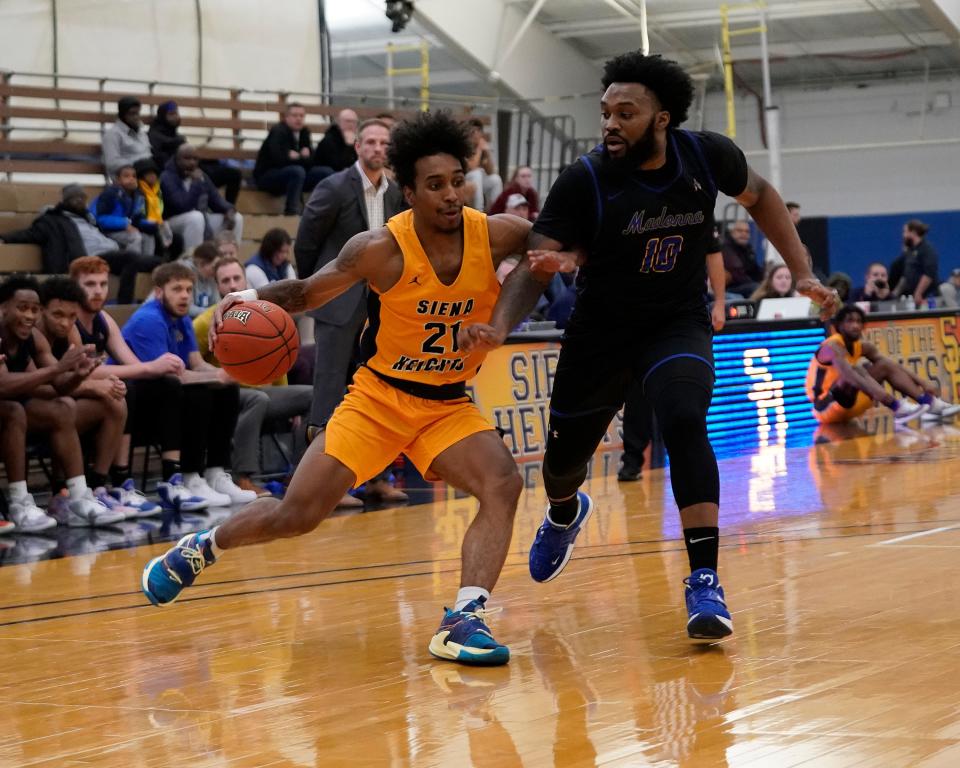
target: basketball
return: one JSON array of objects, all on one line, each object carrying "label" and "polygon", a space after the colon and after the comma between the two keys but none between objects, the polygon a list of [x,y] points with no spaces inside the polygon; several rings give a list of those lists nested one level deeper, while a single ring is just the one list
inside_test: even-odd
[{"label": "basketball", "polygon": [[287,373],[297,359],[299,343],[296,326],[293,320],[285,310],[269,302],[257,300],[234,305],[224,313],[222,327],[218,334],[214,353],[224,370],[239,382],[249,385],[262,385],[271,383]]}]

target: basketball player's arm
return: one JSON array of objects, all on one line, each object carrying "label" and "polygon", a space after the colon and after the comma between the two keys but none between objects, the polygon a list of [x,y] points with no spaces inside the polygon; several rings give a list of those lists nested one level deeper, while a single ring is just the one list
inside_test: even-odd
[{"label": "basketball player's arm", "polygon": [[784,259],[796,281],[798,293],[808,297],[821,307],[821,318],[826,320],[833,316],[841,304],[836,290],[824,286],[813,275],[805,250],[780,194],[767,180],[748,167],[746,187],[735,199],[746,208],[759,227]]},{"label": "basketball player's arm", "polygon": [[[555,272],[571,270],[551,267],[567,262],[566,255],[572,256],[575,265],[577,257],[576,253],[564,254],[561,250],[563,244],[531,230],[527,240],[528,250],[504,281],[489,324],[478,323],[463,326],[458,334],[458,346],[468,352],[478,349],[493,349],[503,344],[507,336],[534,308],[540,296],[551,281]],[[552,260],[543,268],[534,264],[535,254],[554,254],[558,257]]]},{"label": "basketball player's arm", "polygon": [[714,331],[721,331],[725,324],[725,297],[726,275],[724,268],[722,252],[717,251],[707,254],[706,259],[707,273],[714,299],[711,320]]},{"label": "basketball player's arm", "polygon": [[842,381],[856,387],[874,399],[886,405],[890,405],[895,398],[878,382],[871,376],[847,361],[845,351],[837,342],[828,342],[823,344],[817,354],[819,361],[832,365],[840,375]]},{"label": "basketball player's arm", "polygon": [[53,354],[49,343],[45,335],[35,328],[33,334],[33,340],[36,351],[35,361],[38,369],[46,369],[50,368],[58,370],[58,374],[50,383],[59,395],[67,395],[74,392],[100,362],[100,359],[91,359],[90,355],[95,354],[95,348],[91,345],[78,349],[70,349],[64,354],[63,359],[70,355],[70,359],[66,365],[62,365]]},{"label": "basketball player's arm", "polygon": [[283,280],[271,283],[260,290],[248,289],[244,291],[228,293],[216,307],[210,329],[210,349],[214,347],[218,332],[222,326],[224,312],[237,303],[259,299],[273,303],[292,314],[320,307],[340,295],[361,280],[367,280],[381,290],[385,290],[392,285],[386,275],[387,262],[394,253],[396,242],[386,229],[361,232],[351,238],[343,247],[337,257],[308,278]]}]

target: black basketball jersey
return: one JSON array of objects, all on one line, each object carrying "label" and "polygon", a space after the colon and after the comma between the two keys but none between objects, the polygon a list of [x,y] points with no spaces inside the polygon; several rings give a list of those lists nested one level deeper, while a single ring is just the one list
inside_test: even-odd
[{"label": "black basketball jersey", "polygon": [[109,327],[103,318],[102,313],[99,312],[94,315],[92,326],[92,332],[88,332],[82,324],[79,318],[75,321],[81,340],[84,345],[93,344],[99,356],[105,352],[109,336]]},{"label": "black basketball jersey", "polygon": [[547,198],[533,230],[569,246],[582,248],[587,255],[577,280],[578,297],[571,326],[612,322],[632,329],[641,321],[689,312],[705,313],[706,254],[715,249],[714,211],[718,190],[735,197],[746,187],[747,167],[743,154],[731,140],[717,134],[670,129],[667,134],[666,165],[652,172],[624,168],[605,157],[600,147],[583,156],[561,174]]},{"label": "black basketball jersey", "polygon": [[12,355],[8,353],[6,357],[6,365],[9,372],[18,373],[26,372],[30,363],[36,356],[36,349],[32,334],[25,340],[18,339],[18,345],[16,353]]}]

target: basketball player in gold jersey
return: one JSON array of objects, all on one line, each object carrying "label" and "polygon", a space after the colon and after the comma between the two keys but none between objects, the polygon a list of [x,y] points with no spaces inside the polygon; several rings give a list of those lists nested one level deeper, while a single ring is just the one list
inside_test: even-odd
[{"label": "basketball player in gold jersey", "polygon": [[488,323],[500,291],[495,271],[502,259],[522,252],[531,224],[513,215],[488,216],[463,206],[466,160],[472,149],[465,129],[445,113],[427,114],[394,128],[388,157],[411,209],[390,219],[385,228],[354,235],[335,260],[307,279],[279,281],[259,290],[228,294],[218,306],[211,332],[211,346],[225,310],[239,301],[268,300],[294,313],[321,306],[363,279],[380,297],[379,318],[372,318],[375,351],[358,371],[347,395],[330,419],[323,438],[314,440],[296,471],[284,500],[260,498],[214,529],[187,536],[143,569],[142,591],[156,605],[169,604],[226,550],[309,533],[330,514],[346,491],[376,474],[402,451],[427,478],[438,478],[477,497],[480,510],[463,538],[461,584],[453,610],[448,610],[428,649],[436,657],[469,664],[496,665],[508,662],[509,648],[495,641],[484,621],[484,607],[505,560],[522,483],[515,462],[497,433],[465,393],[465,382],[477,372],[486,352],[466,352],[458,347],[457,334],[463,324]]},{"label": "basketball player in gold jersey", "polygon": [[[857,305],[844,305],[833,319],[834,333],[821,344],[809,364],[806,380],[806,392],[813,405],[814,416],[823,424],[845,423],[861,415],[877,401],[892,409],[896,424],[903,424],[929,411],[942,419],[960,412],[960,406],[946,402],[937,396],[936,385],[919,377],[890,358],[882,356],[876,346],[861,339],[866,315]],[[883,387],[888,382],[895,391],[915,399],[914,403],[898,398]]]}]

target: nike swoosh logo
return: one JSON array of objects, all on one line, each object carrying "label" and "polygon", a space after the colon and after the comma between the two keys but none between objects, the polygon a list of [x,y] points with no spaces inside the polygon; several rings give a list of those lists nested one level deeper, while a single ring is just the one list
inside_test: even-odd
[{"label": "nike swoosh logo", "polygon": [[691,539],[690,538],[689,543],[693,544],[698,543],[716,538],[714,537],[702,537],[704,538],[695,539]]},{"label": "nike swoosh logo", "polygon": [[562,556],[557,556],[552,562],[551,560],[551,565],[557,565]]}]

